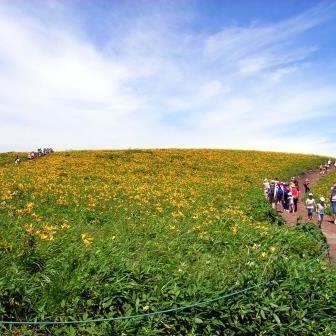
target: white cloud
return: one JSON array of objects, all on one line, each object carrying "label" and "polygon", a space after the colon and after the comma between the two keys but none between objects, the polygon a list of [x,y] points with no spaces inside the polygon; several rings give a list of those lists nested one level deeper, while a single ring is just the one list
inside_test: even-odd
[{"label": "white cloud", "polygon": [[[267,149],[323,153],[331,153],[336,150],[331,140],[317,127],[315,134],[299,127],[301,122],[328,115],[335,104],[335,83],[316,76],[316,72],[329,71],[326,67],[317,68],[310,57],[319,50],[317,41],[302,42],[301,36],[329,20],[331,5],[319,5],[300,15],[277,23],[256,23],[246,26],[227,27],[211,35],[199,35],[192,31],[175,28],[176,18],[162,12],[152,17],[153,13],[140,15],[131,20],[120,23],[123,29],[106,28],[107,42],[103,47],[91,42],[77,24],[69,20],[66,2],[50,1],[47,5],[60,17],[56,20],[46,20],[47,10],[42,17],[33,12],[19,11],[16,6],[0,2],[0,135],[0,149],[29,149],[49,144],[58,149],[73,148],[156,147],[207,147]],[[285,128],[298,124],[298,131],[288,135]]]}]

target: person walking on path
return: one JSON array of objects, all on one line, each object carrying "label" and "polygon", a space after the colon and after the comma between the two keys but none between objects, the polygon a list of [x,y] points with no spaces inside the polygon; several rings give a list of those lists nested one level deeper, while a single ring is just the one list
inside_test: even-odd
[{"label": "person walking on path", "polygon": [[336,181],[333,186],[334,187],[331,187],[330,201],[334,224],[336,224]]},{"label": "person walking on path", "polygon": [[310,191],[310,186],[309,188],[310,182],[308,178],[306,178],[303,185],[304,185],[305,191],[305,193],[309,193]]},{"label": "person walking on path", "polygon": [[318,215],[318,227],[321,228],[323,220],[325,213],[326,206],[325,199],[326,198],[322,197],[321,196],[319,204],[318,202],[316,206],[316,211]]},{"label": "person walking on path", "polygon": [[284,201],[284,190],[282,185],[280,184],[282,183],[278,183],[278,185],[276,187],[276,193],[275,191],[276,199],[275,198],[276,205],[276,209],[277,211],[279,204],[280,206],[280,211],[284,211],[283,203]]},{"label": "person walking on path", "polygon": [[290,191],[289,184],[290,183],[284,183],[283,190],[284,190],[284,194],[283,207],[285,212],[289,212],[289,202],[288,197],[289,197],[288,195]]},{"label": "person walking on path", "polygon": [[328,163],[325,163],[325,174],[329,174],[328,173],[329,166]]},{"label": "person walking on path", "polygon": [[319,168],[320,172],[320,175],[324,175],[324,167],[322,163]]},{"label": "person walking on path", "polygon": [[307,211],[308,219],[309,220],[311,221],[313,218],[314,208],[315,210],[317,206],[314,198],[312,193],[309,193],[308,198],[306,201],[306,207]]},{"label": "person walking on path", "polygon": [[288,193],[288,212],[293,213],[294,213],[294,197],[293,199],[292,193],[290,190]]},{"label": "person walking on path", "polygon": [[294,208],[294,212],[297,212],[298,208],[298,204],[299,196],[300,193],[296,186],[295,185],[291,188],[292,198],[293,196]]}]

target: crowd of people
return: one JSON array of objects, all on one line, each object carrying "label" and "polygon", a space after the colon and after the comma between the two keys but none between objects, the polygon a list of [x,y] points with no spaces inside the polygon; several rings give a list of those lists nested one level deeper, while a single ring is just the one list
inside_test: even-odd
[{"label": "crowd of people", "polygon": [[[294,213],[298,211],[298,204],[301,192],[298,179],[293,176],[289,182],[282,182],[277,178],[270,181],[266,178],[263,183],[264,196],[276,211]],[[305,179],[304,184],[303,182],[304,192],[308,196],[305,202],[305,206],[307,211],[307,219],[312,222],[314,213],[315,211],[318,216],[318,226],[321,228],[327,205],[325,197],[320,197],[318,201],[314,200],[314,196],[310,191],[310,183],[309,179]],[[330,205],[334,224],[336,224],[336,181],[331,188],[330,195]],[[332,168],[336,169],[336,160],[333,165],[330,158],[327,162],[320,165],[320,174],[323,175],[327,174]]]},{"label": "crowd of people", "polygon": [[28,154],[28,160],[32,160],[49,154],[54,152],[52,148],[43,148],[42,150],[40,147],[37,151],[33,151]]},{"label": "crowd of people", "polygon": [[333,164],[331,159],[330,159],[326,162],[321,164],[319,168],[321,176],[322,175],[326,175],[329,171],[329,170],[333,168],[336,169],[336,159],[334,163]]},{"label": "crowd of people", "polygon": [[[51,148],[44,148],[42,149],[40,148],[36,150],[38,151],[33,151],[29,153],[28,154],[27,158],[29,159],[27,160],[33,160],[40,157],[47,155],[54,152],[55,151]],[[19,156],[20,155],[16,155],[15,161],[14,161],[16,165],[19,165],[21,161],[21,160]]]},{"label": "crowd of people", "polygon": [[[277,177],[273,180],[269,181],[268,179],[265,179],[263,184],[264,192],[266,198],[275,210],[279,210],[285,212],[297,212],[297,208],[300,192],[299,184],[298,180],[293,176],[289,182],[281,182]],[[309,180],[306,180],[305,183],[307,189],[309,190]]]}]

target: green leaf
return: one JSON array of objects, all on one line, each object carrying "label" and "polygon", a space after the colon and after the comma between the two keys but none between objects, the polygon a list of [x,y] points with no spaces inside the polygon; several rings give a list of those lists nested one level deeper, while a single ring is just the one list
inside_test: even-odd
[{"label": "green leaf", "polygon": [[195,323],[198,324],[202,324],[203,322],[203,320],[199,318],[196,317],[194,320]]},{"label": "green leaf", "polygon": [[281,325],[281,323],[280,319],[277,314],[273,313],[273,316],[278,325]]}]

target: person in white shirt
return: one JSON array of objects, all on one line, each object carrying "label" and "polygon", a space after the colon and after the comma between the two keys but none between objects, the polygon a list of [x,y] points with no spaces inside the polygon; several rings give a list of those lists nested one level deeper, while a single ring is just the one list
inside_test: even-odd
[{"label": "person in white shirt", "polygon": [[19,156],[17,155],[15,160],[15,164],[18,165],[19,165],[21,160]]},{"label": "person in white shirt", "polygon": [[293,196],[291,192],[289,192],[288,195],[288,212],[294,213],[294,200]]},{"label": "person in white shirt", "polygon": [[314,209],[316,208],[316,203],[312,193],[309,193],[308,198],[306,201],[306,207],[308,216],[308,220],[312,220],[313,218]]},{"label": "person in white shirt", "polygon": [[325,212],[326,207],[325,198],[321,196],[319,204],[318,202],[316,206],[316,211],[318,214],[318,225],[320,229],[323,221],[323,220]]}]

